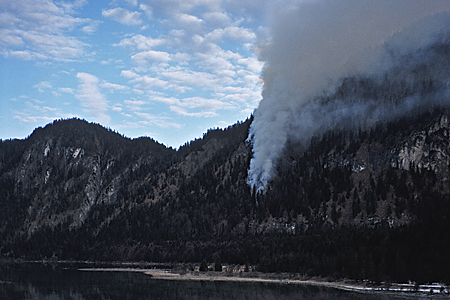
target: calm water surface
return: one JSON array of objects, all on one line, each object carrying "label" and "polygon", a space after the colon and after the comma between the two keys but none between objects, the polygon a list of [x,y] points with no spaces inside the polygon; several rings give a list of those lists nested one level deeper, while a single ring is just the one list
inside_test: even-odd
[{"label": "calm water surface", "polygon": [[228,299],[244,300],[259,299],[268,300],[283,299],[287,300],[296,299],[353,299],[357,300],[388,299],[406,299],[399,296],[376,294],[361,294],[320,287],[296,285],[255,283],[218,282],[178,281],[159,280],[153,279],[149,276],[142,273],[124,272],[94,272],[78,271],[77,267],[87,267],[70,264],[61,264],[49,265],[26,263],[28,264],[0,265],[0,299],[43,299],[47,300],[72,299],[76,300],[103,299],[187,299],[203,300]]}]

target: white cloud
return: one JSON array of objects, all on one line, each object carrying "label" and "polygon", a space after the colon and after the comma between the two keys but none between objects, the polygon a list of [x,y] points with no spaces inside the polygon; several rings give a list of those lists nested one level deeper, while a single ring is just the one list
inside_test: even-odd
[{"label": "white cloud", "polygon": [[122,85],[111,83],[104,81],[101,82],[100,87],[104,89],[108,89],[110,92],[119,91],[124,91],[129,89],[129,87]]},{"label": "white cloud", "polygon": [[212,111],[190,112],[189,112],[184,108],[177,106],[173,106],[175,107],[171,107],[171,111],[172,111],[180,115],[185,116],[191,117],[204,118],[215,117],[219,115],[216,112]]},{"label": "white cloud", "polygon": [[196,117],[211,117],[218,116],[217,110],[233,108],[231,107],[233,106],[226,102],[221,101],[217,99],[206,98],[200,97],[189,97],[180,99],[173,97],[166,97],[156,96],[151,98],[152,101],[163,103],[169,106],[171,111],[183,116]]},{"label": "white cloud", "polygon": [[125,0],[126,2],[133,6],[136,6],[138,2],[136,1],[138,0]]},{"label": "white cloud", "polygon": [[223,2],[224,9],[230,13],[241,16],[250,22],[255,20],[262,21],[267,21],[267,19],[275,9],[282,7],[285,8],[291,6],[292,3],[301,2],[298,0],[273,0],[269,1],[251,0],[241,1],[243,0],[228,0]]},{"label": "white cloud", "polygon": [[213,11],[215,12],[208,12],[203,14],[203,19],[208,22],[209,26],[220,27],[226,27],[232,24],[232,20],[229,15],[225,12]]},{"label": "white cloud", "polygon": [[56,119],[54,116],[49,116],[32,114],[24,112],[19,112],[15,111],[14,114],[13,118],[19,120],[20,122],[27,123],[48,123]]},{"label": "white cloud", "polygon": [[132,78],[136,78],[140,76],[136,73],[130,70],[122,70],[121,72],[121,76],[123,76],[123,77],[131,79]]},{"label": "white cloud", "polygon": [[145,101],[141,100],[125,100],[123,103],[126,105],[129,110],[134,111],[141,111],[142,107],[142,106],[147,104]]},{"label": "white cloud", "polygon": [[131,12],[126,9],[118,7],[119,8],[115,8],[107,10],[103,10],[102,13],[103,17],[111,18],[116,21],[122,24],[126,25],[130,25],[134,26],[143,24],[142,23],[142,13],[138,12]]},{"label": "white cloud", "polygon": [[[80,0],[0,0],[0,54],[9,59],[19,59],[31,61],[37,69],[51,63],[70,72],[55,72],[52,77],[50,68],[26,86],[34,86],[34,93],[40,90],[60,95],[50,98],[62,111],[51,110],[52,104],[34,104],[55,118],[61,118],[65,111],[81,110],[82,118],[86,111],[94,121],[106,124],[111,121],[116,129],[125,124],[122,118],[141,132],[148,133],[151,125],[151,133],[164,139],[176,130],[161,131],[156,128],[195,128],[200,132],[200,126],[212,126],[219,120],[233,119],[242,112],[253,108],[261,97],[259,75],[261,64],[250,52],[259,23],[251,18],[259,16],[257,6],[266,7],[265,1],[203,0],[114,0],[103,2]],[[29,110],[21,114],[22,119],[33,119],[32,107],[28,105]],[[195,118],[216,117],[209,120],[209,125]],[[14,105],[24,105],[27,100],[17,100]],[[78,104],[78,108],[73,107],[73,96]],[[98,20],[87,19],[87,13],[92,16]],[[89,59],[89,65],[78,63]],[[133,135],[137,132],[128,130],[127,134]],[[113,115],[120,118],[112,120]]]},{"label": "white cloud", "polygon": [[248,70],[255,73],[259,73],[260,72],[262,68],[264,63],[256,58],[255,56],[250,56],[252,57],[240,58],[238,61],[239,64],[246,66]]},{"label": "white cloud", "polygon": [[174,29],[170,31],[169,34],[175,37],[184,37],[186,35],[186,31],[181,29]]},{"label": "white cloud", "polygon": [[3,55],[25,60],[46,60],[51,59],[63,61],[72,59],[86,55],[85,50],[87,44],[68,34],[80,25],[92,26],[91,20],[74,17],[74,9],[81,7],[85,3],[82,1],[75,2],[70,5],[58,3],[48,0],[42,0],[38,1],[30,0],[17,0],[13,1],[1,1],[0,4],[0,45],[0,51]]},{"label": "white cloud", "polygon": [[201,87],[208,88],[212,88],[216,87],[218,83],[218,79],[212,74],[205,72],[196,72],[186,68],[185,69],[181,68],[171,68],[160,71],[160,75],[169,80],[173,84],[183,86]]},{"label": "white cloud", "polygon": [[[176,18],[177,21],[182,24],[185,25],[198,27],[201,26],[204,21],[196,16],[184,13],[180,13]],[[192,29],[191,27],[190,29]]]},{"label": "white cloud", "polygon": [[230,84],[228,77],[235,77],[236,66],[233,61],[236,58],[240,58],[240,56],[235,56],[235,53],[231,52],[224,51],[218,48],[216,52],[210,52],[205,54],[201,53],[197,54],[198,61],[198,65],[202,67],[202,69],[208,72],[215,73],[223,76],[220,83],[222,85]]},{"label": "white cloud", "polygon": [[153,101],[155,101],[163,103],[169,105],[177,105],[181,102],[180,101],[178,98],[172,97],[155,96],[150,99]]},{"label": "white cloud", "polygon": [[63,7],[65,12],[68,13],[72,14],[76,13],[76,10],[81,8],[83,6],[89,1],[86,0],[76,0],[72,2],[62,2],[58,4],[62,7]]},{"label": "white cloud", "polygon": [[100,64],[104,65],[108,65],[114,60],[111,58],[107,60],[102,60],[101,59]]},{"label": "white cloud", "polygon": [[140,112],[136,112],[136,116],[137,115],[145,120],[143,121],[138,122],[142,125],[148,126],[153,125],[162,128],[181,128],[183,125],[176,123],[167,121],[171,118],[167,117],[161,117],[153,115],[148,113]]},{"label": "white cloud", "polygon": [[150,51],[146,51],[140,52],[130,57],[135,64],[140,65],[146,65],[150,64],[154,62],[167,62],[171,59],[169,53],[160,51],[148,50]]},{"label": "white cloud", "polygon": [[207,35],[206,38],[207,38],[216,42],[221,41],[224,39],[230,39],[228,40],[243,42],[250,41],[256,38],[256,34],[249,29],[245,28],[232,26],[233,27],[229,27],[216,29]]},{"label": "white cloud", "polygon": [[186,98],[182,99],[181,106],[187,108],[192,109],[213,110],[213,111],[226,108],[230,108],[230,105],[219,100],[215,99],[211,99],[200,97],[189,97],[191,98]]},{"label": "white cloud", "polygon": [[190,62],[191,57],[190,55],[186,53],[181,53],[180,52],[173,54],[171,57],[171,61],[175,62],[180,66],[188,64],[189,60]]},{"label": "white cloud", "polygon": [[163,39],[158,38],[156,39],[149,37],[144,36],[140,34],[135,35],[135,36],[121,40],[119,44],[115,44],[115,46],[127,47],[131,47],[141,51],[146,50],[150,50],[165,43],[165,40]]},{"label": "white cloud", "polygon": [[[52,121],[58,118],[65,117],[63,118],[73,117],[73,114],[69,115],[62,112],[59,108],[46,105],[42,101],[35,99],[30,99],[24,103],[25,105],[22,111],[12,110],[13,115],[12,117],[20,122],[25,123],[47,123]],[[21,97],[24,100],[29,98],[27,97]]]},{"label": "white cloud", "polygon": [[78,92],[76,98],[81,101],[82,105],[89,114],[96,118],[96,120],[102,124],[107,125],[110,121],[110,117],[106,113],[108,109],[108,106],[106,98],[100,91],[98,84],[99,80],[96,76],[86,73],[79,72],[76,76],[80,83],[78,88]]},{"label": "white cloud", "polygon": [[81,30],[86,33],[89,34],[91,34],[97,31],[98,25],[98,21],[97,23],[93,23],[82,27]]},{"label": "white cloud", "polygon": [[[54,107],[45,106],[41,105],[36,105],[34,104],[30,101],[26,102],[27,103],[25,104],[35,112],[40,113],[46,114],[44,113],[59,111],[59,109]],[[37,100],[34,100],[34,102],[38,104],[42,104],[42,102]]]},{"label": "white cloud", "polygon": [[47,81],[41,81],[40,83],[33,86],[33,87],[38,89],[39,92],[44,92],[44,89],[51,89],[52,87],[51,83]]},{"label": "white cloud", "polygon": [[145,4],[141,4],[139,7],[140,9],[144,11],[147,16],[147,17],[151,18],[153,14],[153,11],[151,6]]},{"label": "white cloud", "polygon": [[45,60],[43,59],[48,59],[48,56],[38,53],[26,50],[24,51],[12,51],[4,52],[3,54],[7,57],[11,57],[27,61],[36,59],[40,59]]},{"label": "white cloud", "polygon": [[129,56],[134,65],[134,68],[121,70],[120,76],[129,80],[137,99],[127,101],[124,108],[135,111],[144,107],[141,98],[145,97],[161,103],[178,115],[190,117],[209,117],[218,116],[221,110],[247,110],[251,106],[255,106],[260,98],[261,81],[258,77],[263,64],[253,55],[248,56],[248,45],[252,44],[256,38],[255,30],[245,26],[249,23],[240,16],[231,14],[222,9],[223,1],[207,0],[180,1],[176,0],[159,1],[145,0],[138,8],[150,18],[159,18],[152,26],[157,26],[158,35],[137,34],[125,35],[115,46],[131,50]]},{"label": "white cloud", "polygon": [[0,28],[0,45],[2,48],[11,47],[19,47],[25,45],[25,43],[22,38],[15,33],[14,30],[4,29],[6,28]]},{"label": "white cloud", "polygon": [[253,108],[248,108],[241,110],[240,113],[243,114],[249,115],[253,113],[255,109]]},{"label": "white cloud", "polygon": [[123,110],[122,106],[120,105],[122,104],[116,103],[118,104],[114,104],[112,107],[112,110],[118,112],[122,112]]},{"label": "white cloud", "polygon": [[155,88],[165,88],[168,86],[168,82],[166,81],[161,80],[161,79],[146,75],[144,76],[140,76],[132,80],[131,83],[135,83],[134,89],[141,91],[151,90]]},{"label": "white cloud", "polygon": [[73,94],[74,92],[72,88],[64,88],[61,87],[57,89],[62,93],[64,93]]}]

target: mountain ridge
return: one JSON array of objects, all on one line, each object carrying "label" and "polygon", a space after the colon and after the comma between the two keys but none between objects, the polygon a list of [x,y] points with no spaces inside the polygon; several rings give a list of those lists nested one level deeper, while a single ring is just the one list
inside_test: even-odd
[{"label": "mountain ridge", "polygon": [[[213,261],[219,257],[224,262],[257,265],[261,271],[293,271],[313,275],[359,278],[403,280],[448,280],[444,271],[449,262],[445,254],[449,240],[445,235],[448,222],[449,170],[450,153],[448,149],[449,120],[450,112],[446,109],[435,109],[427,112],[380,124],[372,129],[359,131],[334,129],[312,140],[308,147],[292,143],[287,146],[278,164],[278,174],[265,194],[257,194],[246,182],[252,150],[246,141],[252,118],[224,129],[211,129],[200,139],[187,143],[176,151],[147,138],[129,139],[98,125],[79,120],[62,120],[35,131],[24,141],[2,141],[0,148],[1,217],[0,230],[1,237],[0,252],[3,257],[35,259],[113,260],[124,261],[185,262]],[[424,238],[428,245],[415,236],[439,235],[439,239]],[[417,260],[415,266],[403,266],[411,259]],[[420,256],[432,252],[435,258]],[[381,258],[385,261],[381,266],[376,265]],[[416,243],[421,250],[411,249]]]}]

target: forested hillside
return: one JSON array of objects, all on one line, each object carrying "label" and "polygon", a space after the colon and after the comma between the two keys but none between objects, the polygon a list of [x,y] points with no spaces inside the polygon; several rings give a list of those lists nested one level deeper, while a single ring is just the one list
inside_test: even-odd
[{"label": "forested hillside", "polygon": [[450,112],[444,109],[432,109],[362,130],[331,129],[319,138],[314,138],[309,145],[288,144],[278,164],[277,177],[272,180],[265,193],[257,194],[247,186],[247,172],[252,154],[250,146],[246,142],[251,119],[224,129],[210,129],[202,138],[188,143],[176,150],[164,146],[149,138],[129,139],[99,125],[76,119],[60,120],[36,130],[25,140],[3,140],[0,145],[0,254],[8,258],[172,262],[194,262],[219,260],[232,264],[252,264],[262,271],[288,271],[306,274],[361,279],[429,282],[439,280],[450,283],[449,269],[450,227],[449,178],[450,150],[449,146]]}]

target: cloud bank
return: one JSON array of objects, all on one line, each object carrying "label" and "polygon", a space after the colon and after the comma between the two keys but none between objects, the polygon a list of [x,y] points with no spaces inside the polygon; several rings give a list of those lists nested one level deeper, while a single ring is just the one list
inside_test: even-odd
[{"label": "cloud bank", "polygon": [[[257,33],[264,24],[268,3],[258,1],[216,0],[197,0],[193,1],[165,0],[88,1],[84,0],[0,0],[0,64],[4,70],[4,90],[0,101],[9,103],[0,113],[6,125],[14,115],[20,115],[20,120],[41,120],[34,109],[25,102],[21,96],[41,102],[41,106],[58,108],[57,112],[47,110],[47,118],[80,117],[106,124],[131,137],[149,135],[168,145],[177,147],[192,139],[200,137],[207,129],[221,125],[225,126],[248,117],[259,102],[262,83],[259,77],[262,65],[252,50]],[[35,127],[43,123],[30,123],[20,129],[13,127],[4,132],[2,138],[25,136]],[[129,101],[140,104],[140,110],[134,110]],[[97,81],[88,81],[87,73],[96,77]]]},{"label": "cloud bank", "polygon": [[74,16],[77,10],[84,5],[84,1],[76,1],[72,3],[55,3],[50,0],[18,0],[12,1],[4,0],[0,0],[0,53],[4,56],[24,60],[46,60],[67,61],[89,55],[86,51],[88,45],[73,35],[73,31],[83,25],[84,30],[91,32],[95,31],[96,22],[86,18],[79,18]]},{"label": "cloud bank", "polygon": [[108,109],[108,106],[106,98],[101,92],[99,86],[99,80],[96,76],[87,73],[79,72],[76,76],[80,83],[79,86],[79,90],[76,98],[81,101],[82,105],[89,114],[94,117],[96,121],[106,125],[108,125],[110,121],[110,117],[106,113]]},{"label": "cloud bank", "polygon": [[360,1],[356,0],[331,0],[327,1],[305,1],[276,10],[273,14],[268,39],[260,39],[259,48],[259,58],[266,62],[262,74],[264,82],[261,101],[255,113],[249,136],[253,149],[253,157],[251,161],[248,178],[248,183],[261,193],[274,174],[277,160],[288,140],[307,144],[314,134],[319,133],[332,123],[336,123],[343,114],[350,116],[368,109],[367,102],[362,109],[355,104],[345,106],[337,104],[340,99],[335,99],[334,104],[323,105],[320,100],[333,95],[342,84],[342,79],[354,76],[372,76],[383,74],[396,64],[398,58],[426,47],[443,36],[449,27],[449,15],[441,13],[450,10],[450,2],[443,0],[418,0],[414,1],[398,0]]}]

